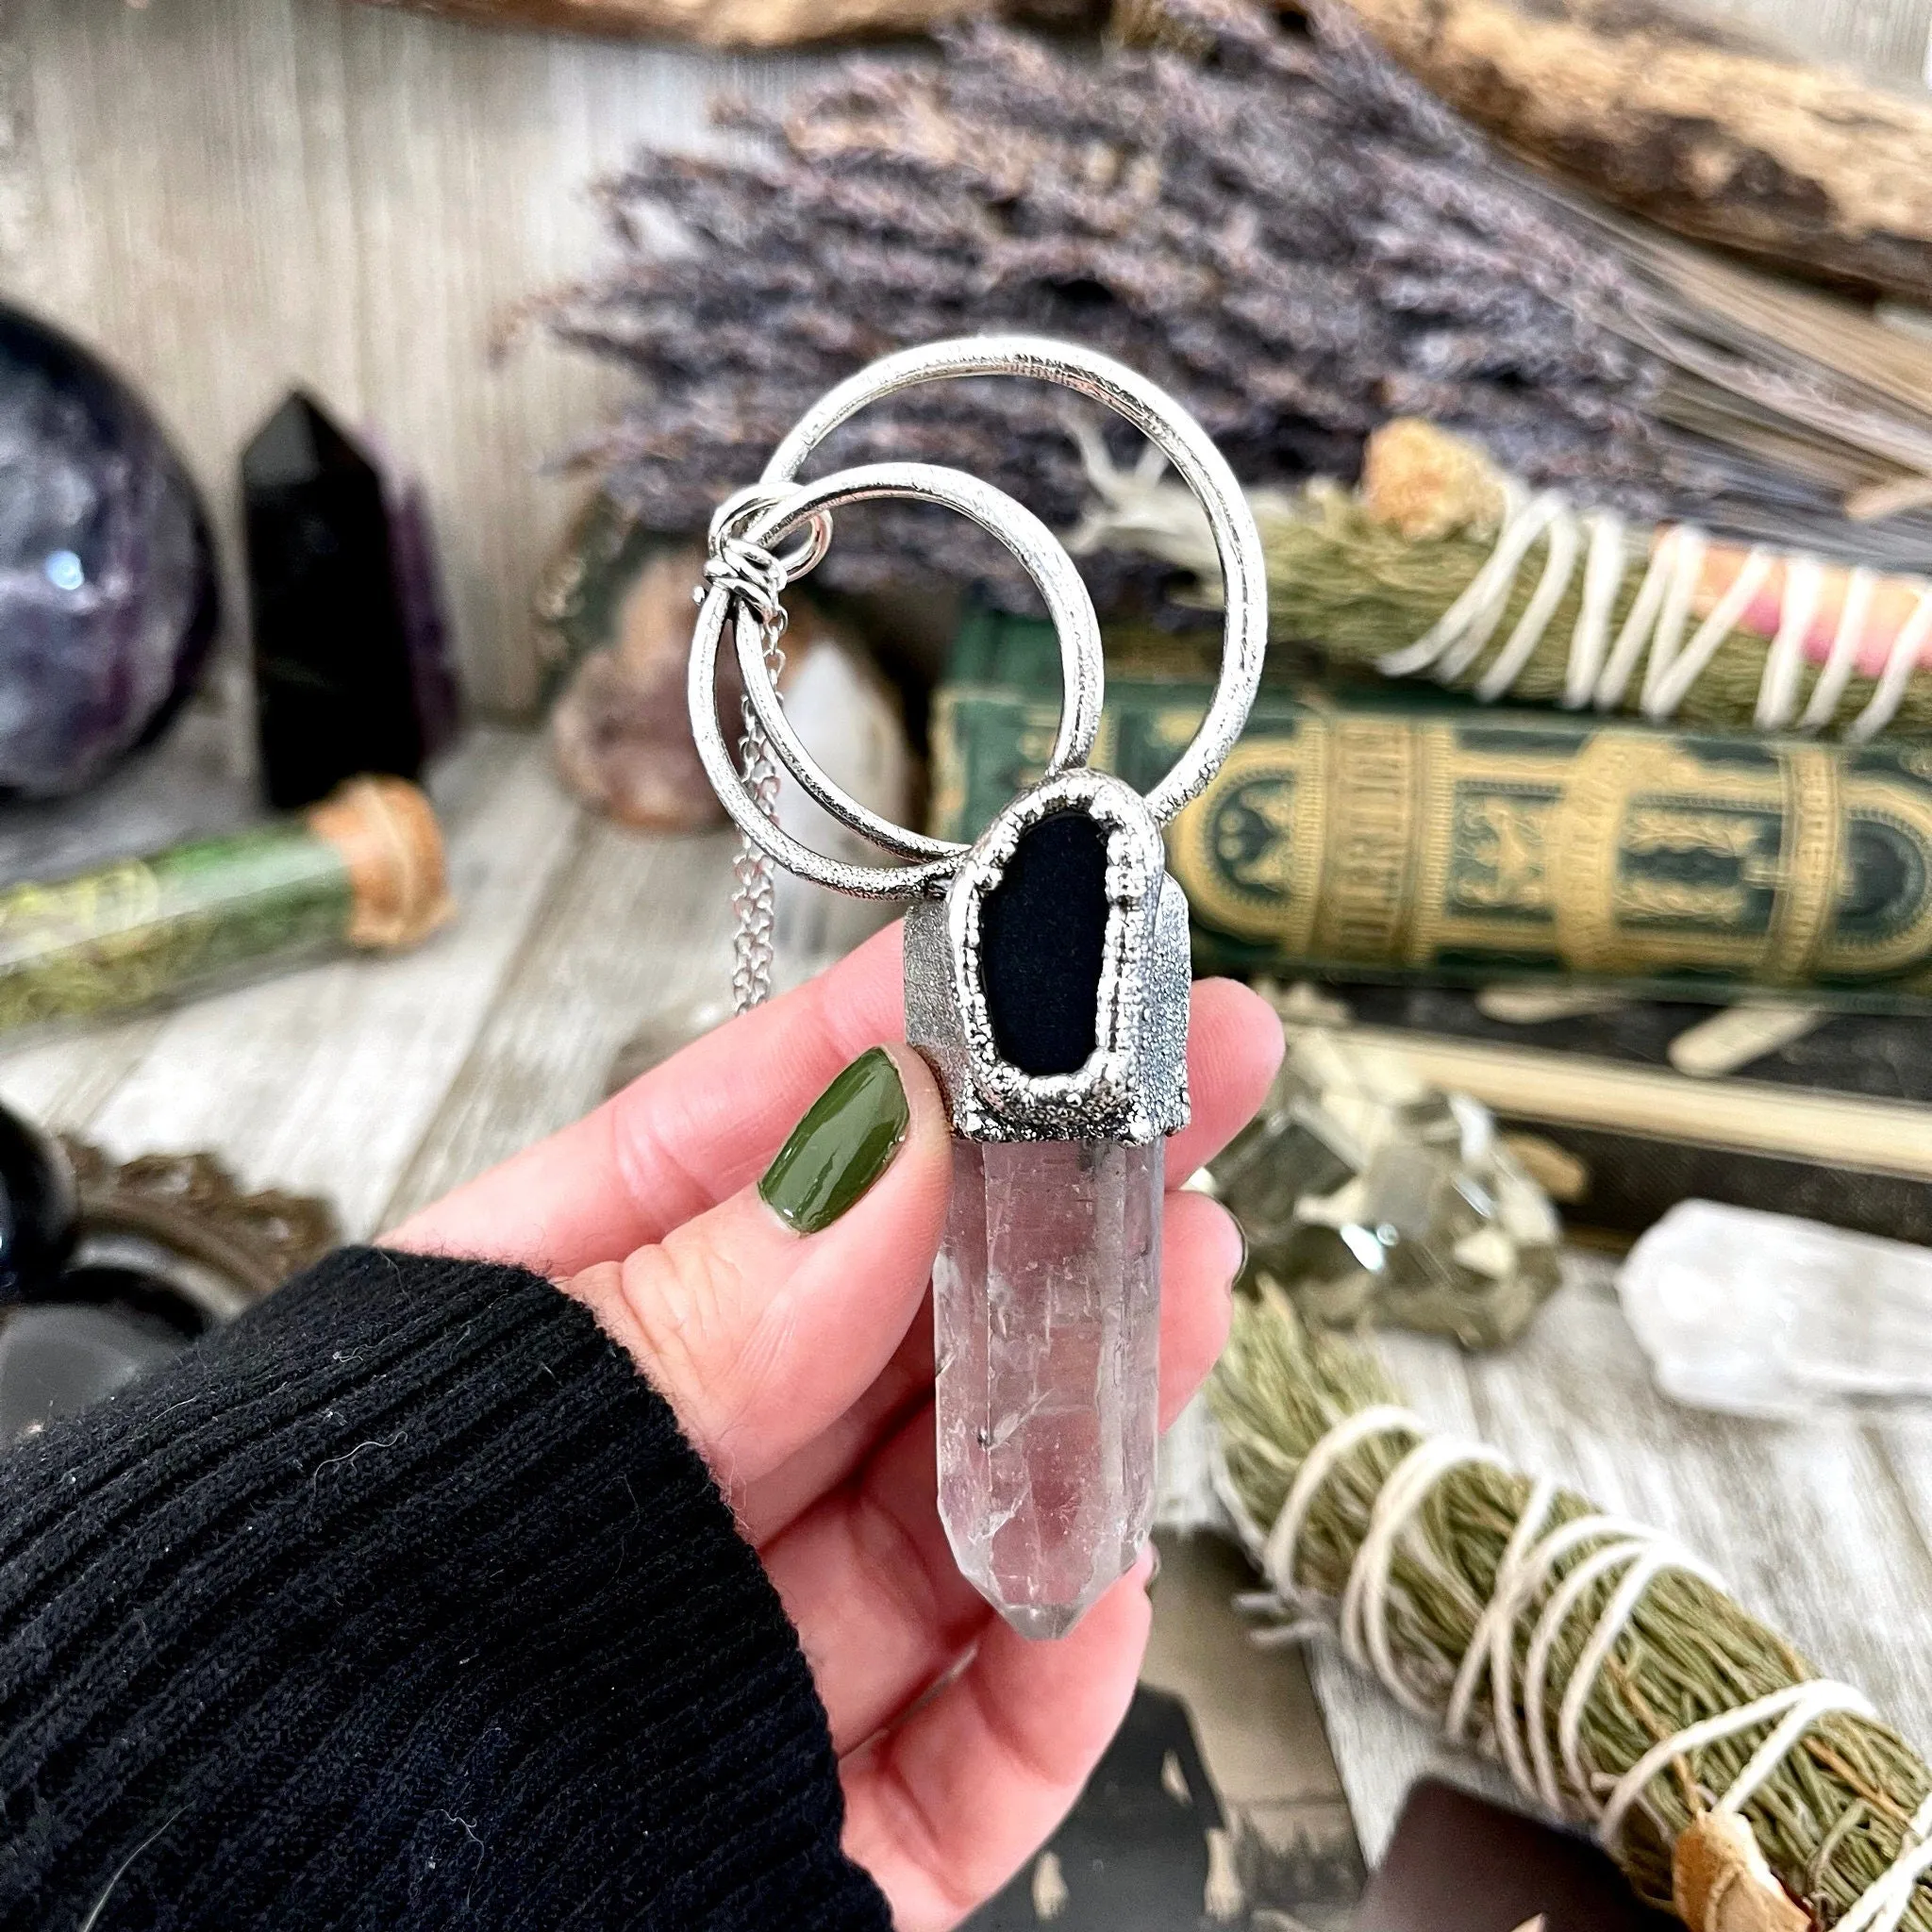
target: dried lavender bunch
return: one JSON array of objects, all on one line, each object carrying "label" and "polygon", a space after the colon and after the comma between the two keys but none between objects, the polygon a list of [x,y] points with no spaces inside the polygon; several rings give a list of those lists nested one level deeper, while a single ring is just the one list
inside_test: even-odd
[{"label": "dried lavender bunch", "polygon": [[[1242,0],[1173,0],[1166,18],[1189,47],[1112,47],[1096,61],[991,25],[952,31],[936,64],[853,60],[778,116],[726,103],[717,118],[753,140],[740,158],[645,155],[605,191],[619,254],[600,276],[562,299],[552,319],[562,336],[632,370],[639,394],[616,424],[583,450],[623,504],[658,528],[697,527],[824,387],[892,347],[988,328],[1024,328],[1080,340],[1115,354],[1186,401],[1251,484],[1355,472],[1363,437],[1391,412],[1409,411],[1473,433],[1517,474],[1653,516],[1700,502],[1711,484],[1652,426],[1662,366],[1597,319],[1624,302],[1624,271],[1581,226],[1521,186],[1474,134],[1380,56],[1339,8],[1318,5],[1306,32]],[[957,463],[1009,490],[1058,526],[1076,519],[1086,487],[1061,406],[1004,383],[937,386],[864,415],[827,446],[824,464],[914,457]],[[1015,589],[1015,573],[991,542],[917,507],[879,507],[845,522],[824,575],[856,590],[930,572]],[[1140,563],[1102,560],[1095,589],[1116,598]]]}]

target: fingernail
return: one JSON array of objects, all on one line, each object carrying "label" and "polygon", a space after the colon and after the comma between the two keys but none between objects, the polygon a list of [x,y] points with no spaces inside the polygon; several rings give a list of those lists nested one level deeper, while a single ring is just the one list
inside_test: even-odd
[{"label": "fingernail", "polygon": [[823,1230],[851,1209],[883,1175],[904,1142],[909,1124],[909,1109],[901,1077],[890,1055],[876,1047],[860,1057],[837,1076],[796,1127],[759,1182],[760,1197],[790,1225],[807,1236]]}]

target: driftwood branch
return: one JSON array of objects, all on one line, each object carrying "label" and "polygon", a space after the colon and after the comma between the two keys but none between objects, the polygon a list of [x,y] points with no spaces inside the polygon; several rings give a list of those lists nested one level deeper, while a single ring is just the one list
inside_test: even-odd
[{"label": "driftwood branch", "polygon": [[1660,8],[1618,0],[1350,0],[1380,44],[1433,91],[1526,157],[1679,232],[1916,301],[1932,299],[1932,106],[1698,28]]}]

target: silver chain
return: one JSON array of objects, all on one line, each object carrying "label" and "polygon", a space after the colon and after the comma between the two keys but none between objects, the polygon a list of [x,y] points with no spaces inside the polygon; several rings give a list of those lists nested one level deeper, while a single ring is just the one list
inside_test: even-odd
[{"label": "silver chain", "polygon": [[[736,883],[733,903],[737,917],[734,949],[733,992],[736,1009],[741,1015],[765,1002],[772,995],[774,955],[775,868],[771,858],[742,836],[733,871]],[[749,698],[742,701],[744,728],[740,740],[741,770],[748,791],[764,816],[775,824],[781,779],[764,729]],[[781,624],[764,633],[764,659],[775,681],[784,667]]]},{"label": "silver chain", "polygon": [[[731,518],[723,513],[714,527],[706,570],[706,588],[695,593],[700,602],[709,586],[723,584],[730,592],[736,607],[758,625],[764,659],[774,684],[785,667],[783,641],[789,619],[780,598],[789,575],[784,563],[770,552],[729,532]],[[775,870],[773,860],[747,837],[742,837],[734,865],[736,925],[732,987],[736,1010],[742,1014],[764,1003],[772,994],[774,958]],[[766,820],[776,823],[782,774],[772,755],[770,738],[749,695],[741,701],[742,731],[739,740],[740,770],[746,790]]]}]

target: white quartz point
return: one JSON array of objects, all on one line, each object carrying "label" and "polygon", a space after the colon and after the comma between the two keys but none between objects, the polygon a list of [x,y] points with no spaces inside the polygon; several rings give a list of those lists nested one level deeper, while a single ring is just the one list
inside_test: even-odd
[{"label": "white quartz point", "polygon": [[959,1569],[1015,1629],[1033,1639],[1063,1636],[1141,1553],[1152,1524],[1157,1478],[1160,1235],[1164,1167],[1162,1146],[1099,1141],[956,1142],[951,1215],[934,1276],[940,1505]]},{"label": "white quartz point", "polygon": [[1797,1218],[1694,1200],[1674,1206],[1633,1248],[1617,1280],[1622,1306],[1664,1392],[1683,1404],[1732,1413],[1792,1420],[1835,1406],[1924,1400],[1932,1394],[1932,1251],[1905,1242],[1843,1231]]}]

